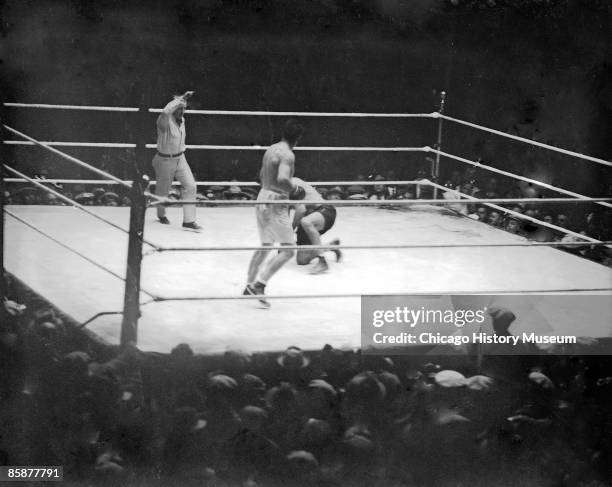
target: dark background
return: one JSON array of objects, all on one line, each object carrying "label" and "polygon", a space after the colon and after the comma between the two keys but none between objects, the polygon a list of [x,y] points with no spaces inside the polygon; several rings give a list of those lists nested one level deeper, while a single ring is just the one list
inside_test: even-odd
[{"label": "dark background", "polygon": [[[2,99],[16,102],[162,107],[173,94],[195,89],[193,108],[232,110],[410,112],[436,111],[441,90],[447,91],[446,114],[593,156],[610,159],[609,31],[611,9],[605,0],[449,0],[254,0],[148,1],[4,0],[2,4]],[[445,122],[443,149],[471,159],[483,158],[488,164],[595,196],[605,193],[607,168]],[[154,142],[154,115],[143,125],[134,114],[21,109],[8,109],[7,118],[14,127],[42,140],[133,142],[139,129],[147,131],[147,141]],[[436,123],[432,120],[306,118],[303,145],[419,146],[435,144]],[[424,154],[300,152],[296,171],[307,179],[345,179],[393,169],[399,177],[412,178],[424,163]],[[278,139],[282,117],[229,117],[189,115],[188,144],[268,144]],[[188,158],[198,179],[255,179],[261,156],[260,152],[190,151]],[[46,167],[49,177],[96,177],[36,147],[10,148],[12,163],[32,174]],[[72,154],[126,177],[132,153],[121,149],[65,149]],[[453,161],[442,161],[444,175],[455,167]]]}]

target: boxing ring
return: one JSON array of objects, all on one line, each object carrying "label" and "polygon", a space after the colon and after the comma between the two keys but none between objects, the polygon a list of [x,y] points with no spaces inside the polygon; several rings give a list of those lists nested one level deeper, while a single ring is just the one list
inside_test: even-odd
[{"label": "boxing ring", "polygon": [[[253,208],[255,201],[198,200],[198,220],[205,230],[196,234],[156,222],[155,204],[166,204],[171,221],[180,221],[181,202],[151,195],[136,166],[132,181],[122,180],[55,148],[82,144],[77,142],[42,142],[6,124],[3,131],[19,138],[4,141],[4,145],[37,145],[106,179],[102,180],[37,180],[4,163],[5,183],[27,182],[62,199],[69,206],[5,205],[4,267],[81,324],[111,344],[136,342],[141,349],[165,352],[184,341],[201,353],[218,353],[230,348],[252,351],[277,351],[294,344],[306,349],[318,349],[328,342],[331,346],[356,348],[360,345],[360,299],[361,295],[420,294],[612,294],[612,269],[554,248],[561,246],[610,246],[611,242],[604,242],[499,206],[512,203],[556,203],[591,204],[612,208],[609,198],[592,198],[441,151],[441,121],[445,120],[512,138],[518,137],[443,115],[443,103],[439,111],[429,114],[389,114],[277,112],[236,112],[188,110],[186,114],[306,117],[403,117],[432,119],[439,127],[436,147],[296,147],[296,151],[372,151],[421,152],[435,155],[430,179],[403,181],[311,181],[312,186],[385,185],[417,185],[430,188],[433,199],[405,200],[334,200],[339,215],[328,236],[341,238],[344,258],[325,274],[311,275],[291,260],[267,286],[272,309],[260,309],[256,296],[242,296],[251,252],[259,248]],[[437,199],[447,188],[435,182],[442,159],[447,158],[554,190],[570,198],[481,199],[455,191],[457,201]],[[574,238],[574,242],[531,241],[453,212],[446,207],[458,201],[477,203]],[[83,206],[56,192],[50,184],[62,182],[122,185],[132,192],[132,208]],[[7,104],[16,108],[142,111],[134,108]],[[525,139],[521,141],[609,167],[610,162]],[[140,141],[134,144],[110,144],[135,148],[141,165],[147,163],[155,145]],[[263,146],[187,145],[192,150],[265,150]],[[612,337],[612,326],[593,325],[582,330],[584,336]],[[252,181],[199,181],[198,186],[258,186]]]}]

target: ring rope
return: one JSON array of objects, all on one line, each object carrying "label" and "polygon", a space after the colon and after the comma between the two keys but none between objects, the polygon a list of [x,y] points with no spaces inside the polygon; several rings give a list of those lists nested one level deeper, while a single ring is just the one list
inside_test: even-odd
[{"label": "ring rope", "polygon": [[117,278],[125,282],[125,278],[116,273],[110,269],[100,264],[64,243],[58,240],[24,219],[16,215],[5,207],[4,211],[16,220],[31,228],[33,230],[41,234],[60,246],[66,249],[82,258],[97,267],[103,270]]},{"label": "ring rope", "polygon": [[[266,116],[290,116],[313,117],[350,117],[373,118],[379,117],[398,118],[436,118],[436,113],[417,113],[413,114],[401,113],[370,113],[348,112],[320,112],[262,111],[238,111],[216,110],[186,110],[186,113],[212,115],[232,115],[241,116],[245,115]],[[130,107],[85,106],[77,105],[48,104],[18,103],[14,102],[6,102],[2,105],[10,107],[57,109],[87,110],[100,111],[129,112],[137,112],[140,108]],[[159,113],[163,110],[159,108],[149,108],[148,111],[152,113]]]},{"label": "ring rope", "polygon": [[[483,164],[476,161],[472,161],[440,150],[432,149],[432,151],[455,160],[477,167],[504,175],[527,182],[535,184],[555,191],[582,199],[588,198],[587,196],[567,190],[545,183],[533,179],[518,175]],[[600,205],[612,208],[612,204],[601,202],[599,202]]]},{"label": "ring rope", "polygon": [[[428,152],[432,149],[428,147],[359,147],[331,146],[297,146],[292,149],[295,151],[349,151],[374,152],[378,151],[393,152]],[[243,146],[245,145],[185,145],[186,149],[222,150],[267,150],[269,146],[255,145]],[[154,149],[158,146],[155,144],[146,144],[146,148]]]},{"label": "ring rope", "polygon": [[2,105],[9,107],[35,108],[54,109],[84,110],[101,111],[124,112],[138,112],[140,108],[124,107],[90,106],[70,105],[46,104],[36,104],[20,103],[6,102]]},{"label": "ring rope", "polygon": [[[4,168],[18,175],[38,187],[56,196],[70,205],[123,232],[129,234],[128,230],[90,210],[84,206],[47,186],[36,180],[31,178],[11,167],[3,163]],[[142,242],[156,249],[157,246],[143,238]]]},{"label": "ring rope", "polygon": [[[190,114],[217,115],[240,116],[286,116],[309,117],[346,117],[369,118],[437,118],[433,113],[374,113],[352,112],[314,112],[292,111],[245,111],[209,110],[199,110],[191,109],[184,112]],[[159,108],[149,108],[148,111],[152,113],[159,113],[163,110]]]},{"label": "ring rope", "polygon": [[[137,144],[129,143],[108,143],[100,142],[102,143],[86,142],[61,142],[41,141],[41,143],[50,146],[55,146],[59,147],[63,146],[68,147],[93,147],[116,148],[135,148]],[[9,140],[5,140],[3,144],[10,145],[36,145],[35,143],[28,141]]]},{"label": "ring rope", "polygon": [[359,250],[372,249],[412,249],[449,248],[518,247],[578,247],[587,246],[591,247],[611,245],[612,241],[604,241],[600,243],[570,242],[551,241],[545,242],[538,242],[529,241],[525,242],[499,243],[480,244],[476,243],[459,243],[453,244],[449,243],[435,244],[383,244],[361,245],[284,245],[276,247],[262,245],[258,246],[211,246],[189,247],[159,247],[146,255],[152,255],[156,252],[173,251],[231,251],[282,250],[324,250],[347,249]]},{"label": "ring rope", "polygon": [[[612,202],[612,198],[605,198],[576,199],[570,198],[496,198],[467,200],[455,199],[450,200],[442,199],[399,199],[377,200],[294,200],[287,199],[279,200],[185,200],[173,200],[157,201],[150,204],[150,206],[181,206],[185,204],[197,204],[201,206],[217,205],[222,206],[265,205],[294,205],[298,204],[309,205],[319,205],[326,204],[334,206],[366,206],[395,205],[402,206],[447,205],[466,204],[471,201],[478,202],[483,204],[490,203],[500,204],[511,203],[584,203],[606,201]],[[451,190],[458,195],[468,197],[455,190]]]},{"label": "ring rope", "polygon": [[[334,293],[332,294],[300,294],[278,295],[215,295],[189,296],[175,297],[157,296],[153,302],[176,301],[204,301],[221,300],[286,299],[307,299],[312,298],[316,299],[325,298],[360,298],[365,295],[362,293]],[[555,293],[584,292],[604,292],[611,291],[612,287],[603,288],[599,287],[591,288],[547,289],[526,290],[522,289],[518,290],[498,290],[476,291],[466,292],[461,290],[449,291],[445,291],[444,294],[480,295],[485,292],[488,294],[532,294]],[[383,293],[376,292],[377,295],[399,295],[403,294],[418,295],[431,295],[432,293],[415,292],[405,291],[395,291]]]},{"label": "ring rope", "polygon": [[[313,181],[309,183],[313,186],[349,186],[354,185],[358,186],[395,185],[399,186],[410,185],[428,185],[430,181],[423,179],[418,180],[407,180],[403,181],[399,180],[363,181]],[[578,200],[571,198],[514,198],[502,199],[507,202],[542,202],[546,203],[551,202],[557,202],[561,203],[566,202],[605,202],[612,201],[612,198],[598,197],[585,197]],[[36,179],[51,184],[94,184],[115,185],[119,183],[113,181],[73,179],[46,179]],[[196,181],[197,186],[225,186],[258,187],[262,185],[260,183],[252,181],[233,181]],[[4,178],[4,182],[16,183],[27,182],[22,178]],[[436,204],[439,200],[418,200],[430,204]],[[181,182],[173,181],[172,186],[180,186]],[[132,184],[132,180],[124,180],[124,183]],[[455,200],[444,200],[445,204]],[[155,181],[151,181],[151,185],[155,185]],[[502,198],[497,200],[501,202]]]},{"label": "ring rope", "polygon": [[[309,182],[314,186],[343,186],[358,185],[363,186],[386,185],[407,185],[412,184],[417,185],[422,184],[426,184],[424,180],[390,181],[373,181],[319,181]],[[258,187],[262,184],[252,181],[196,181],[196,185],[201,186],[243,186]],[[105,184],[111,185],[119,184],[113,181],[70,179],[44,179],[43,181],[51,183],[78,184]],[[25,180],[17,178],[4,178],[4,182],[25,182]],[[180,186],[181,182],[175,181],[171,184],[174,186]],[[132,184],[132,180],[124,180],[125,183]],[[155,180],[150,183],[155,185]]]},{"label": "ring rope", "polygon": [[[429,152],[429,147],[347,147],[337,146],[323,147],[306,146],[302,147],[298,146],[293,149],[295,151],[347,151],[374,152],[378,151],[395,152]],[[125,148],[135,148],[137,144],[127,143],[111,143],[75,142],[60,142],[40,141],[38,145],[45,144],[45,146],[88,147]],[[199,150],[258,150],[256,151],[265,150],[270,146],[252,145],[248,146],[240,145],[185,145],[186,149]],[[27,141],[5,140],[4,143],[8,145],[37,145],[36,143]],[[153,149],[158,146],[155,144],[146,144],[146,148]]]},{"label": "ring rope", "polygon": [[556,147],[529,139],[514,135],[508,133],[483,126],[452,117],[436,112],[435,118],[440,118],[460,124],[492,133],[540,147],[568,155],[591,161],[608,166],[612,166],[612,162],[602,159],[586,155],[573,151]]},{"label": "ring rope", "polygon": [[98,318],[102,316],[113,315],[118,315],[123,314],[123,311],[104,311],[106,312],[101,312],[97,313],[88,319],[83,322],[79,324],[78,328],[81,329],[85,328],[87,325],[94,321]]},{"label": "ring rope", "polygon": [[[594,243],[602,243],[601,241],[572,231],[543,221],[533,217],[530,217],[521,213],[490,203],[482,203],[485,205],[496,209],[504,213],[512,214],[518,218],[534,222],[541,226],[547,227]],[[476,202],[480,201],[479,199],[460,192],[455,190],[454,192],[459,195],[472,201]],[[432,182],[429,183],[433,186],[442,189],[447,189],[443,186]],[[460,200],[453,200],[459,203]],[[453,201],[452,199],[447,201]]]},{"label": "ring rope", "polygon": [[119,178],[113,175],[88,164],[76,158],[43,143],[6,125],[3,125],[4,128],[58,155],[80,166],[88,169],[111,180],[112,180],[123,186],[131,189],[131,186]]},{"label": "ring rope", "polygon": [[[121,280],[125,282],[126,279],[122,276],[95,261],[64,243],[40,229],[33,224],[18,216],[4,207],[4,212],[42,235],[46,237],[55,243],[87,261],[93,265]],[[151,293],[140,287],[140,292],[147,295],[154,301],[158,299],[158,297]]]},{"label": "ring rope", "polygon": [[[404,113],[370,113],[348,112],[294,112],[288,111],[284,112],[276,111],[237,111],[215,110],[186,110],[186,113],[212,115],[245,115],[268,116],[291,116],[314,117],[347,117],[374,118],[378,117],[387,118],[440,118],[460,124],[519,141],[565,154],[605,165],[612,166],[612,162],[579,153],[504,132],[449,116],[439,112],[410,114]],[[72,105],[33,104],[4,102],[4,106],[11,107],[41,108],[62,109],[89,110],[125,112],[137,112],[140,108],[127,107],[84,106]],[[149,108],[148,111],[154,113],[160,113],[162,109]]]},{"label": "ring rope", "polygon": [[[611,166],[611,162],[552,146],[491,129],[443,115],[437,112],[430,114],[375,114],[353,113],[328,113],[306,112],[264,112],[244,111],[240,112],[220,111],[191,110],[186,113],[229,115],[259,115],[306,116],[379,117],[400,117],[405,118],[410,117],[433,118],[441,117],[448,120],[528,143],[573,156]],[[109,174],[95,168],[73,157],[55,150],[50,145],[59,143],[42,143],[5,125],[6,129],[36,144],[58,154],[71,161],[105,176],[119,184],[130,187],[129,185]],[[602,242],[567,230],[504,208],[491,203],[456,191],[457,194],[471,201],[480,202],[486,205],[514,215],[520,218],[530,220],[555,229],[575,235],[580,238],[599,244],[604,244],[608,242]],[[188,300],[211,300],[260,299],[262,296],[238,296],[234,295],[224,296],[190,296],[175,298],[154,296],[143,290],[142,292],[152,297],[153,301]],[[429,152],[433,150],[429,147],[417,148],[386,148],[378,147],[374,148],[364,147],[360,148],[338,147],[301,147],[300,150],[339,150],[383,151],[422,151]],[[45,105],[5,103],[5,106],[25,106],[43,108],[53,108],[113,111],[139,111],[135,108],[91,107],[63,105]],[[361,297],[361,294],[351,293],[343,294],[293,295],[265,295],[264,299],[287,299]],[[9,215],[59,244],[100,268],[123,280],[120,276],[53,238],[24,220],[18,217],[8,210],[5,210]],[[523,290],[517,291],[496,291],[495,294],[500,294],[558,292],[603,291],[611,290],[608,288],[587,288],[583,289],[563,289],[527,291]],[[211,146],[200,145],[187,147],[191,148],[202,149],[227,149],[250,150],[260,150],[264,148],[259,146]],[[590,201],[594,199],[531,180],[530,182],[578,197],[583,201]],[[433,152],[452,158],[488,169],[494,169],[481,164],[451,155],[435,149]],[[22,175],[27,180],[51,192],[55,193],[52,189]],[[382,203],[378,201],[370,203],[387,204],[396,201],[405,204],[407,200],[388,200]],[[485,245],[465,245],[477,247],[500,246],[493,244]],[[132,144],[120,145],[112,144],[112,146],[128,147],[136,147]],[[443,189],[447,189],[440,185],[429,182],[432,186]],[[321,246],[326,249],[339,248],[339,246]],[[149,109],[150,112],[161,112],[161,109]],[[301,246],[301,248],[316,248],[320,246]],[[107,144],[96,144],[95,146],[109,147]],[[355,246],[353,247],[376,248],[373,246]],[[508,173],[506,174],[520,179],[524,178]],[[543,242],[538,242],[539,245],[546,245],[551,243]],[[63,143],[73,145],[78,143]],[[453,201],[443,201],[447,204]],[[349,245],[341,248],[351,248]],[[12,141],[5,141],[5,143],[12,143]],[[361,205],[366,201],[359,201]],[[461,294],[473,294],[463,292]],[[8,170],[12,169],[5,165]],[[421,201],[416,203],[425,204]],[[227,250],[235,248],[224,248]],[[525,202],[526,198],[520,201]],[[226,200],[221,203],[228,203]]]}]

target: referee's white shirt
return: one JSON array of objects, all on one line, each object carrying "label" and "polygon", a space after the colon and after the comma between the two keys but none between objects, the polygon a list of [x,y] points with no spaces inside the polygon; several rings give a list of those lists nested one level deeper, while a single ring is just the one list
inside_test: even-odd
[{"label": "referee's white shirt", "polygon": [[166,105],[157,120],[157,152],[170,155],[182,153],[185,149],[185,140],[186,134],[185,121],[180,125],[177,123],[173,115],[175,110],[185,103],[182,99],[176,98]]}]

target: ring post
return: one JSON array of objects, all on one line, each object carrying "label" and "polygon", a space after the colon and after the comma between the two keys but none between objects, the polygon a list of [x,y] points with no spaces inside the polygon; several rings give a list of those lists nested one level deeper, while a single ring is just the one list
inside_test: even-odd
[{"label": "ring post", "polygon": [[[437,140],[434,146],[436,150],[440,151],[442,146],[442,125],[443,121],[442,117],[438,117],[438,123]],[[439,168],[440,156],[439,151],[436,155],[434,166],[433,175],[435,182],[439,183]],[[438,112],[441,116],[444,112],[444,109],[446,92],[442,91],[440,94],[440,104]],[[434,191],[433,199],[437,199],[438,190],[435,186]]]},{"label": "ring post", "polygon": [[[5,139],[5,131],[0,128],[0,181],[0,265],[0,302],[0,317],[4,319],[4,305],[2,304],[7,296],[6,282],[4,276],[4,251],[5,229],[4,200],[5,186],[4,178],[5,176],[4,164],[8,163],[7,152],[7,147],[4,143]],[[6,121],[4,105],[0,105],[0,121],[3,125]]]},{"label": "ring post", "polygon": [[145,162],[147,156],[146,149],[146,140],[144,134],[148,133],[144,126],[147,121],[147,108],[140,108],[138,115],[140,120],[137,126],[141,128],[138,132],[136,144],[136,156],[132,167],[133,175],[132,179],[130,220],[128,250],[124,299],[123,318],[121,329],[120,346],[124,347],[131,345],[136,345],[138,320],[140,316],[140,281],[146,205],[146,199],[144,192],[147,186],[148,179],[144,172]]}]

